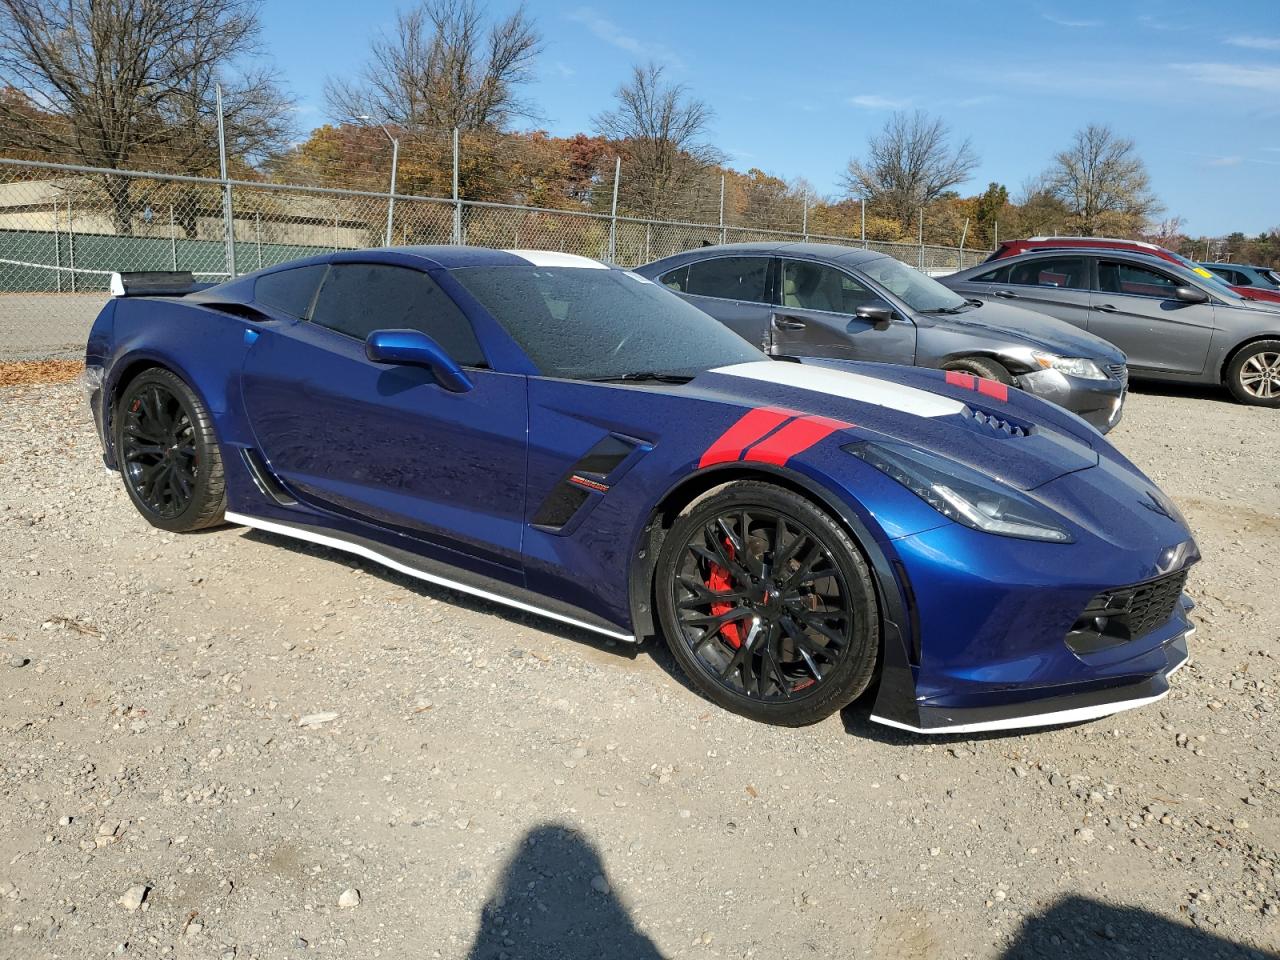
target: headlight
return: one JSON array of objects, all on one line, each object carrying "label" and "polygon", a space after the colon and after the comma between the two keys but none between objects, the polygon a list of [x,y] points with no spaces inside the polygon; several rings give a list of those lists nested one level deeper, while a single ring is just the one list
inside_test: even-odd
[{"label": "headlight", "polygon": [[1066,375],[1089,380],[1107,380],[1108,376],[1094,361],[1084,358],[1061,357],[1051,354],[1036,352],[1032,354],[1035,361],[1044,369],[1052,369]]},{"label": "headlight", "polygon": [[1018,538],[1063,543],[1072,542],[1073,537],[1048,510],[1017,492],[975,471],[903,444],[867,442],[845,445],[845,450],[865,461],[904,486],[948,519],[987,533]]}]

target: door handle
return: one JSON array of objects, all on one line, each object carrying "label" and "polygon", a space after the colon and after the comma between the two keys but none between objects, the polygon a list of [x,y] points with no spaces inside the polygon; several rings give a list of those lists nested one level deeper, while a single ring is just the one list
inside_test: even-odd
[{"label": "door handle", "polygon": [[776,315],[772,318],[775,329],[784,330],[801,330],[806,328],[806,323],[798,318],[787,316],[780,316]]},{"label": "door handle", "polygon": [[1093,305],[1092,308],[1097,311],[1107,313],[1114,313],[1118,312],[1118,308],[1110,304],[1102,304],[1100,305]]},{"label": "door handle", "polygon": [[1014,299],[1018,298],[1018,295],[1010,291],[1004,290],[1000,290],[992,294],[996,297],[1004,299]]}]

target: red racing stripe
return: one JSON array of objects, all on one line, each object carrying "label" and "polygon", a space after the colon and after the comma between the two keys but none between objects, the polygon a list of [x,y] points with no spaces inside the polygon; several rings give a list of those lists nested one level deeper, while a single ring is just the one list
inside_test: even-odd
[{"label": "red racing stripe", "polygon": [[1007,385],[994,380],[983,378],[977,379],[977,390],[981,394],[1001,402],[1008,402],[1008,389]]},{"label": "red racing stripe", "polygon": [[956,386],[965,389],[973,390],[976,389],[975,382],[977,378],[972,375],[958,371],[946,371],[945,376],[945,380],[948,385]]},{"label": "red racing stripe", "polygon": [[749,449],[743,460],[767,463],[781,467],[792,457],[811,447],[835,431],[851,428],[853,424],[820,416],[806,416],[793,421]]},{"label": "red racing stripe", "polygon": [[731,426],[706,449],[699,463],[699,468],[738,460],[745,448],[758,440],[790,418],[796,416],[795,412],[778,408],[763,407],[750,410]]}]

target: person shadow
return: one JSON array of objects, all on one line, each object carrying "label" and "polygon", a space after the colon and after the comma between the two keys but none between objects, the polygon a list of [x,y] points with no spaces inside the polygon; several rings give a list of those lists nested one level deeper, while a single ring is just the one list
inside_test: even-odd
[{"label": "person shadow", "polygon": [[626,909],[612,889],[600,854],[586,837],[569,825],[550,823],[529,830],[510,859],[494,893],[486,904],[467,960],[598,960],[604,956],[633,960],[664,960],[654,943],[636,927]]}]

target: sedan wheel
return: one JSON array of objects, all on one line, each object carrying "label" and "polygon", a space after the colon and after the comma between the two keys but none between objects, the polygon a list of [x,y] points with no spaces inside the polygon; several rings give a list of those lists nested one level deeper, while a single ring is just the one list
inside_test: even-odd
[{"label": "sedan wheel", "polygon": [[1237,399],[1247,404],[1267,406],[1280,406],[1280,341],[1264,341],[1244,347],[1231,362],[1227,374],[1227,385]]}]

